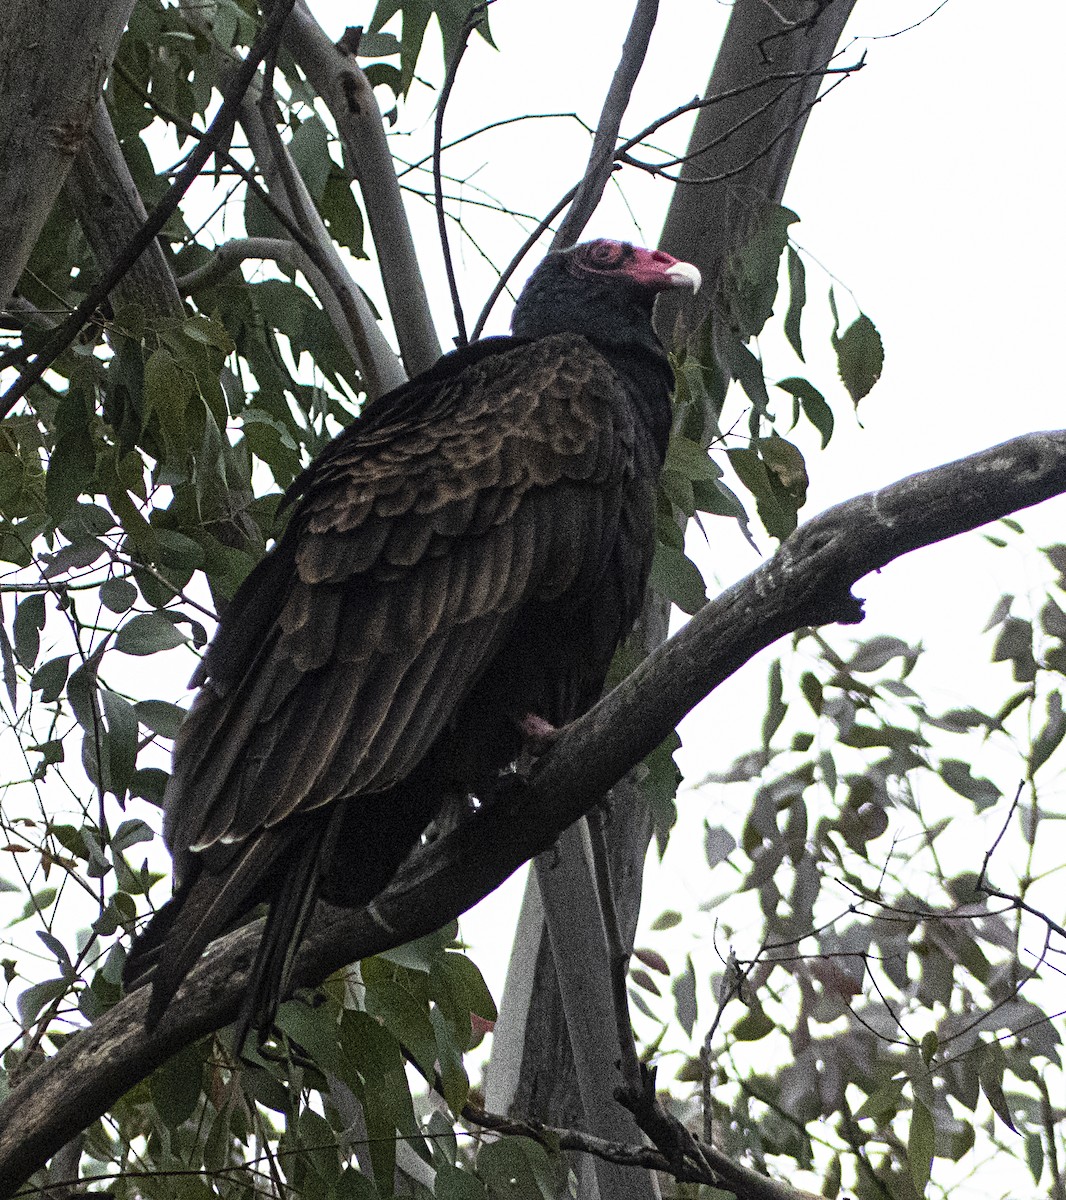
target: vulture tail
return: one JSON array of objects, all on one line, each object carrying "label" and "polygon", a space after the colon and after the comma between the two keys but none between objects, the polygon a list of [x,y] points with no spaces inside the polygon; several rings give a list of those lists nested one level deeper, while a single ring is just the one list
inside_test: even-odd
[{"label": "vulture tail", "polygon": [[[152,993],[145,1021],[150,1030],[156,1026],[184,980],[210,943],[238,924],[264,895],[264,881],[271,881],[276,903],[284,907],[307,876],[304,861],[318,849],[312,839],[300,846],[293,872],[276,884],[272,883],[293,851],[291,832],[269,831],[242,850],[224,874],[214,874],[203,869],[165,905],[135,942],[124,969],[124,981],[129,989],[150,978]],[[253,974],[257,972],[265,948],[261,944]],[[314,896],[309,896],[306,903],[313,908]],[[270,920],[264,940],[271,935]]]},{"label": "vulture tail", "polygon": [[285,879],[272,897],[266,924],[246,988],[245,995],[237,1020],[234,1042],[235,1052],[240,1053],[250,1029],[255,1028],[261,1041],[268,1036],[276,1013],[288,989],[292,967],[300,942],[314,911],[319,894],[324,862],[328,861],[328,851],[318,839],[309,838],[302,843],[294,857],[287,862]]}]

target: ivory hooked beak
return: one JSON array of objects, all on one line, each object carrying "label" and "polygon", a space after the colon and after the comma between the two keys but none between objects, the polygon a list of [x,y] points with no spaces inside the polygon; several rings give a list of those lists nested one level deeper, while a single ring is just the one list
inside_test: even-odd
[{"label": "ivory hooked beak", "polygon": [[678,261],[667,269],[664,274],[672,279],[672,287],[691,287],[693,294],[698,293],[702,283],[702,276],[697,267],[690,263],[682,261]]}]

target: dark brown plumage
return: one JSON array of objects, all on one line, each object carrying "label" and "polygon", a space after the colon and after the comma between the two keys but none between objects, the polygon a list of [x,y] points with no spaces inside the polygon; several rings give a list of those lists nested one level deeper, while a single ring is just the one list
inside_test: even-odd
[{"label": "dark brown plumage", "polygon": [[666,287],[699,282],[696,270],[659,253],[601,240],[545,259],[515,306],[514,337],[487,339],[442,358],[434,368],[379,400],[312,463],[290,489],[291,519],[279,542],[241,586],[193,679],[202,688],[176,743],[163,832],[175,862],[176,891],[130,952],[127,979],[154,975],[149,1020],[156,1021],[205,946],[263,900],[271,905],[243,1021],[267,1026],[283,988],[288,961],[318,897],[347,907],[365,904],[383,888],[446,801],[487,791],[521,749],[520,721],[530,713],[559,726],[583,712],[597,697],[614,651],[639,613],[654,543],[654,489],[669,432],[671,372],[650,324],[654,295]]}]

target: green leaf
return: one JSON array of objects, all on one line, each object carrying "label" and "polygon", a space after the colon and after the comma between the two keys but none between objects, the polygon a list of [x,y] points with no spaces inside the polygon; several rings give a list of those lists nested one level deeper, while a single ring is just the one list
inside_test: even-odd
[{"label": "green leaf", "polygon": [[154,415],[158,420],[160,429],[169,458],[173,460],[188,449],[188,435],[186,423],[186,410],[189,401],[195,393],[195,382],[191,374],[180,367],[166,346],[159,346],[149,357],[145,367],[144,391],[146,417]]},{"label": "green leaf", "polygon": [[758,1041],[770,1034],[775,1028],[774,1022],[766,1014],[760,1005],[754,1003],[733,1028],[733,1037],[739,1041]]},{"label": "green leaf", "polygon": [[13,627],[15,655],[23,668],[29,670],[34,666],[40,650],[40,634],[46,623],[45,597],[37,592],[22,598],[17,604]]},{"label": "green leaf", "polygon": [[787,246],[788,273],[790,289],[790,299],[784,322],[784,329],[787,339],[801,361],[804,361],[800,331],[802,310],[806,302],[805,268],[801,258],[792,246]]},{"label": "green leaf", "polygon": [[464,1045],[454,1039],[454,1028],[444,1015],[439,1007],[434,1006],[430,1013],[430,1019],[436,1037],[437,1057],[445,1101],[454,1115],[458,1117],[468,1098],[470,1087],[462,1056]]},{"label": "green leaf", "polygon": [[840,378],[856,406],[871,390],[881,375],[884,359],[884,351],[880,336],[872,321],[865,314],[861,314],[842,335],[833,334],[832,342],[837,355]]},{"label": "green leaf", "polygon": [[114,642],[114,649],[129,655],[144,656],[174,648],[187,643],[188,639],[180,632],[168,617],[158,611],[135,616],[119,629]]},{"label": "green leaf", "polygon": [[686,970],[674,980],[672,987],[677,1018],[687,1037],[691,1037],[698,1014],[694,965],[690,954],[686,961]]},{"label": "green leaf", "polygon": [[17,708],[17,679],[14,650],[6,630],[3,624],[2,597],[0,597],[0,657],[2,657],[2,667],[3,681],[13,710]]},{"label": "green leaf", "polygon": [[1001,790],[987,778],[975,777],[972,773],[970,765],[960,760],[946,759],[941,761],[938,773],[943,780],[952,790],[974,803],[976,812],[980,812],[995,804],[1002,796]]},{"label": "green leaf", "polygon": [[880,1123],[889,1123],[902,1108],[902,1093],[907,1081],[903,1076],[883,1085],[867,1097],[855,1114],[856,1119],[870,1118]]},{"label": "green leaf", "polygon": [[834,419],[832,411],[821,392],[805,379],[798,377],[790,377],[777,382],[776,386],[792,395],[795,401],[800,405],[805,416],[821,435],[823,450],[827,446],[834,429]]},{"label": "green leaf", "polygon": [[102,781],[106,789],[113,792],[119,800],[124,799],[133,776],[138,748],[138,722],[132,705],[120,695],[102,686],[99,691],[107,727],[106,743],[108,766],[106,781]]},{"label": "green leaf", "polygon": [[168,738],[175,738],[186,716],[186,711],[179,706],[168,702],[155,700],[138,701],[134,706],[138,721],[158,735]]},{"label": "green leaf", "polygon": [[70,653],[50,659],[35,671],[30,681],[31,689],[42,693],[40,698],[43,703],[53,703],[59,699],[66,685],[69,669]]},{"label": "green leaf", "polygon": [[1064,713],[1061,693],[1057,690],[1049,693],[1047,699],[1047,720],[1033,744],[1029,759],[1029,779],[1046,762],[1061,743],[1066,730],[1066,717]]},{"label": "green leaf", "polygon": [[886,635],[879,635],[859,644],[855,652],[845,665],[849,670],[856,673],[869,673],[879,670],[896,657],[908,658],[916,653],[908,643],[899,638]]},{"label": "green leaf", "polygon": [[437,1040],[428,1010],[400,982],[386,979],[367,987],[365,1001],[367,1012],[382,1022],[385,1028],[410,1052],[425,1077],[432,1079],[437,1055]]},{"label": "green leaf", "polygon": [[707,602],[706,588],[698,570],[683,552],[660,541],[656,545],[650,576],[650,582],[653,589],[674,603],[685,612],[692,614],[698,611]]},{"label": "green leaf", "polygon": [[184,1047],[153,1072],[147,1081],[153,1105],[161,1120],[173,1132],[194,1114],[203,1093],[203,1042]]},{"label": "green leaf", "polygon": [[122,578],[111,578],[101,585],[100,592],[100,598],[105,607],[111,611],[120,614],[129,610],[137,600],[138,592],[136,585],[128,579]]},{"label": "green leaf", "polygon": [[772,739],[787,714],[787,705],[782,701],[783,691],[781,660],[776,658],[771,665],[768,678],[768,702],[762,726],[762,742],[764,749],[768,750]]},{"label": "green leaf", "polygon": [[742,340],[758,335],[771,315],[778,288],[779,263],[787,241],[788,227],[799,219],[795,213],[783,206],[767,204],[756,215],[754,227],[740,250],[731,255],[726,270],[726,290],[733,318]]},{"label": "green leaf", "polygon": [[85,390],[73,387],[61,400],[56,412],[55,424],[56,440],[49,459],[45,485],[47,512],[58,522],[68,513],[79,495],[91,489],[96,467],[96,450],[91,429],[92,398]]},{"label": "green leaf", "polygon": [[1006,1063],[1003,1049],[998,1041],[982,1042],[979,1054],[978,1072],[981,1089],[998,1117],[1012,1132],[1017,1133],[1003,1089],[1003,1079]]},{"label": "green leaf", "polygon": [[1037,664],[1033,655],[1032,627],[1030,622],[1016,617],[1007,617],[1002,623],[993,649],[992,662],[1008,661],[1012,663],[1014,679],[1019,682],[1031,682],[1036,678]]},{"label": "green leaf", "polygon": [[681,923],[682,919],[681,914],[673,910],[666,910],[657,917],[650,927],[652,931],[659,932],[667,930],[676,926]]},{"label": "green leaf", "polygon": [[912,1181],[918,1194],[923,1195],[929,1180],[935,1149],[935,1128],[933,1119],[927,1107],[917,1097],[913,1103],[908,1141],[907,1157]]},{"label": "green leaf", "polygon": [[504,1137],[496,1141],[483,1145],[477,1156],[476,1173],[487,1185],[492,1196],[511,1200],[553,1200],[556,1194],[557,1181],[548,1154],[542,1146],[528,1138]]},{"label": "green leaf", "polygon": [[31,985],[19,995],[17,1007],[23,1028],[28,1030],[34,1023],[43,1009],[48,1005],[65,994],[70,985],[67,978],[58,978]]},{"label": "green leaf", "polygon": [[[348,249],[355,258],[367,258],[364,246],[364,226],[363,215],[355,198],[351,184],[341,173],[334,171],[330,175],[324,188],[320,203],[321,211],[331,235],[336,242]],[[384,67],[387,72],[393,68]],[[398,78],[399,72],[392,72]]]},{"label": "green leaf", "polygon": [[313,114],[297,126],[287,147],[311,197],[316,201],[320,201],[331,173],[335,170],[335,165],[330,155],[329,138],[325,125],[317,114]]}]

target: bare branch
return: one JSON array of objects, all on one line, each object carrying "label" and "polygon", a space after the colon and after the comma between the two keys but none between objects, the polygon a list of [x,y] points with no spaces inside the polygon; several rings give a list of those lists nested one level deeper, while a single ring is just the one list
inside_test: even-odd
[{"label": "bare branch", "polygon": [[381,275],[406,371],[411,376],[431,366],[441,353],[379,108],[370,84],[354,57],[331,43],[302,0],[297,0],[286,34],[286,46],[332,114],[352,168],[358,180],[376,250]]},{"label": "bare branch", "polygon": [[679,1170],[661,1149],[607,1140],[576,1130],[549,1126],[534,1120],[501,1116],[467,1104],[461,1114],[467,1122],[507,1135],[528,1137],[548,1147],[591,1155],[621,1166],[672,1174],[680,1182],[701,1182],[715,1187],[726,1183],[738,1200],[815,1200],[811,1194],[768,1179],[754,1171],[733,1162],[715,1148],[693,1141],[699,1147],[700,1163],[686,1162]]},{"label": "bare branch", "polygon": [[[798,628],[835,621],[856,622],[863,611],[850,589],[856,581],[910,551],[972,529],[1066,491],[1066,430],[1027,435],[840,504],[801,526],[764,565],[712,601],[589,712],[566,728],[529,778],[506,776],[497,796],[476,815],[418,850],[383,894],[366,910],[351,912],[322,907],[298,956],[294,984],[310,987],[346,964],[436,930],[492,890],[525,860],[543,850],[655,746],[699,700],[763,648]],[[10,1196],[23,1180],[140,1079],[190,1041],[233,1020],[240,1005],[262,927],[258,922],[221,939],[191,974],[157,1028],[149,1034],[143,1026],[149,991],[144,987],[123,1000],[26,1077],[0,1107],[0,1196]]]},{"label": "bare branch", "polygon": [[461,30],[458,43],[448,64],[446,74],[436,107],[432,162],[435,204],[439,235],[451,297],[457,333],[456,346],[465,346],[468,342],[465,321],[458,289],[450,246],[444,204],[441,162],[443,129],[443,121],[446,109],[461,61],[465,53],[470,35],[482,20],[490,0],[485,1],[472,7]]},{"label": "bare branch", "polygon": [[[667,112],[618,145],[613,153],[613,171],[624,165],[631,165],[656,173],[661,173],[659,168],[632,158],[630,151],[664,126],[693,111],[701,111],[764,87],[769,81],[792,81],[796,83],[818,79],[828,74],[848,75],[862,68],[862,60],[852,66],[776,73],[759,80],[715,93],[704,98],[696,97]],[[523,243],[501,275],[480,313],[472,335],[475,340],[483,329],[492,310],[517,268],[558,216],[576,196],[580,183],[570,189],[543,218]],[[811,101],[801,112],[775,133],[738,167],[700,181],[704,183],[720,183],[750,169],[764,159],[777,144],[794,133],[796,123],[803,121],[815,101]],[[728,142],[751,118],[746,116],[735,126],[731,126],[692,153],[699,156]],[[758,116],[768,113],[790,89],[791,85],[758,107]],[[686,252],[670,251],[688,259],[697,257],[691,249]],[[687,183],[687,179],[667,176],[674,182]],[[675,161],[686,162],[692,155],[686,155]]]},{"label": "bare branch", "polygon": [[178,286],[182,294],[190,294],[214,284],[231,272],[241,263],[251,259],[266,260],[284,264],[291,264],[297,252],[295,244],[287,239],[260,237],[235,238],[218,247],[214,252],[209,262],[177,280]]},{"label": "bare branch", "polygon": [[156,206],[138,233],[126,246],[102,279],[93,287],[68,319],[59,326],[43,348],[0,399],[0,417],[6,416],[59,355],[70,345],[101,302],[105,300],[133,263],[160,232],[215,149],[225,141],[236,119],[238,108],[253,79],[260,62],[277,39],[294,0],[276,0],[266,22],[227,87],[222,104],[203,137],[175,178],[168,192]]},{"label": "bare branch", "polygon": [[598,205],[612,172],[619,127],[645,58],[658,13],[658,0],[637,0],[620,59],[601,112],[587,166],[572,203],[551,244],[551,251],[563,249],[575,243]]}]

